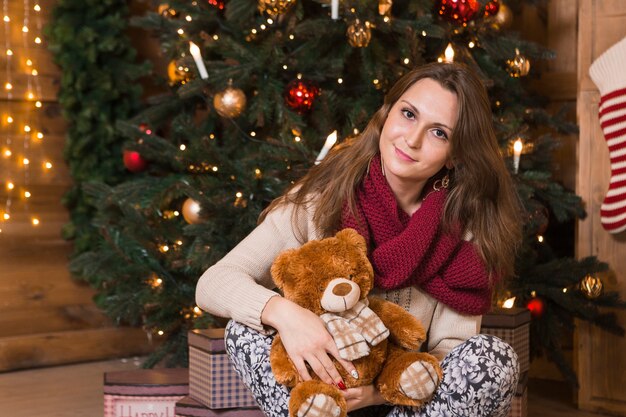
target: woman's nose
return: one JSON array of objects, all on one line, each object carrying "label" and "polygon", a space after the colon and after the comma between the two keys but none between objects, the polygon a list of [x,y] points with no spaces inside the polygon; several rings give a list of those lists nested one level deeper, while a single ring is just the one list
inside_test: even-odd
[{"label": "woman's nose", "polygon": [[407,145],[411,148],[416,149],[420,148],[423,140],[423,133],[419,130],[414,130],[407,134],[404,138]]}]

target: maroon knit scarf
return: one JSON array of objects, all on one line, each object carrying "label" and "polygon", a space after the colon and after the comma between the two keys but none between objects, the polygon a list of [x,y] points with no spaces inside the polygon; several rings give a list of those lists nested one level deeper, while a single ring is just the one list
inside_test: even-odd
[{"label": "maroon knit scarf", "polygon": [[441,222],[447,191],[443,189],[429,193],[418,210],[411,217],[399,207],[393,193],[381,171],[380,157],[376,156],[371,162],[369,173],[357,191],[356,198],[358,220],[351,214],[346,202],[342,214],[342,228],[354,228],[367,240],[370,260],[375,270],[375,285],[384,290],[396,289],[416,285],[439,301],[464,314],[484,314],[489,310],[492,290],[484,263],[472,244],[462,239],[459,232],[443,233]]}]

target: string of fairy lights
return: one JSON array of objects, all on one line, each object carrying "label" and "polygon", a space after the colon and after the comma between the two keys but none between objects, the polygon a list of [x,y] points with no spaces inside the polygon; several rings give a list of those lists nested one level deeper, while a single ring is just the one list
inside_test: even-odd
[{"label": "string of fairy lights", "polygon": [[[52,163],[44,157],[37,158],[34,154],[35,148],[45,138],[41,128],[40,117],[42,107],[42,88],[37,67],[35,57],[43,42],[41,36],[43,24],[41,15],[42,7],[37,3],[31,4],[30,0],[24,0],[21,10],[11,10],[9,0],[3,0],[2,16],[4,29],[4,56],[5,62],[2,84],[3,102],[1,118],[2,136],[0,159],[0,180],[4,185],[4,201],[0,200],[0,234],[15,217],[23,218],[12,211],[19,207],[32,226],[39,226],[41,221],[37,213],[31,213],[29,201],[33,198],[33,193],[30,189],[33,163],[40,163],[44,173],[52,169]],[[14,44],[15,34],[21,31],[21,44]]]}]

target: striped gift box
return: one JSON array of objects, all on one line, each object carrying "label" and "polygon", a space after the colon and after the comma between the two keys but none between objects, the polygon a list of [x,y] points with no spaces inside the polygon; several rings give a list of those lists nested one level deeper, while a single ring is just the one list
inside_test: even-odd
[{"label": "striped gift box", "polygon": [[195,400],[188,395],[176,403],[175,410],[175,417],[264,417],[264,415],[259,408],[242,408],[220,409],[215,410],[207,407]]},{"label": "striped gift box", "polygon": [[256,408],[257,405],[250,393],[236,373],[225,351],[224,336],[224,329],[213,329],[199,330],[195,329],[188,333],[189,353],[189,396],[203,405],[211,409],[236,408]]},{"label": "striped gift box", "polygon": [[508,309],[496,309],[489,313],[483,316],[482,322],[481,333],[493,335],[502,339],[513,347],[518,356],[520,365],[520,372],[525,373],[529,368],[529,341],[530,319],[530,311],[524,308],[512,308]]},{"label": "striped gift box", "polygon": [[104,417],[166,416],[174,416],[176,402],[188,395],[188,369],[141,369],[132,371],[110,372],[104,373]]},{"label": "striped gift box", "polygon": [[527,411],[528,413],[527,405],[528,387],[527,389],[528,373],[526,372],[520,377],[516,393],[512,401],[511,408],[509,413],[507,417],[527,417]]}]

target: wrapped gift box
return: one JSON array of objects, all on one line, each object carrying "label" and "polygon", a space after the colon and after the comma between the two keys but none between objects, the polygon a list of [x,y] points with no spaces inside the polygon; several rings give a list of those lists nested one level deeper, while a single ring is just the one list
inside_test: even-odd
[{"label": "wrapped gift box", "polygon": [[526,372],[520,377],[516,393],[512,401],[511,408],[508,417],[527,417],[527,405],[528,387],[527,389],[528,373]]},{"label": "wrapped gift box", "polygon": [[496,309],[483,316],[481,329],[481,333],[493,335],[502,339],[512,346],[518,356],[520,365],[520,372],[525,373],[529,368],[529,341],[530,319],[530,310],[523,308],[503,308],[501,309]]},{"label": "wrapped gift box", "polygon": [[176,402],[189,394],[188,378],[188,369],[184,369],[143,369],[130,371],[108,372],[104,374],[104,417],[133,417],[137,416],[156,417],[174,417]]},{"label": "wrapped gift box", "polygon": [[225,351],[224,334],[224,329],[193,330],[188,333],[189,353],[189,396],[210,409],[235,408],[248,408],[257,407],[256,402],[235,371]]},{"label": "wrapped gift box", "polygon": [[212,409],[205,406],[199,402],[188,396],[180,400],[176,403],[175,412],[175,417],[264,417],[264,415],[259,408],[241,408],[219,409]]}]

